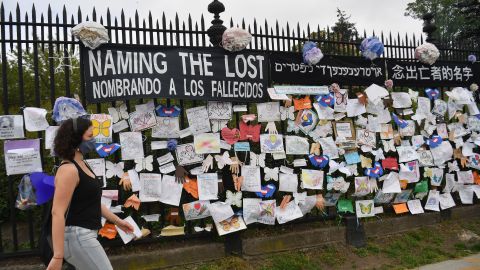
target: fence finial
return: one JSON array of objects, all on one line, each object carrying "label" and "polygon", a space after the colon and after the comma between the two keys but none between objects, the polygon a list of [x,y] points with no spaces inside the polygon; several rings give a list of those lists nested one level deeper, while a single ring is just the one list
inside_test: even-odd
[{"label": "fence finial", "polygon": [[220,46],[220,45],[222,38],[223,33],[226,29],[226,28],[223,24],[223,20],[220,19],[220,13],[225,11],[225,7],[224,6],[220,1],[216,0],[215,0],[208,5],[208,11],[213,14],[214,14],[214,18],[211,22],[212,24],[208,30],[207,31],[208,37],[209,35],[210,43],[214,46]]},{"label": "fence finial", "polygon": [[427,13],[423,15],[422,18],[424,21],[422,31],[425,32],[427,36],[426,41],[427,42],[437,45],[437,41],[434,37],[433,34],[436,30],[437,28],[434,23],[433,18],[434,18],[434,14],[432,13]]}]

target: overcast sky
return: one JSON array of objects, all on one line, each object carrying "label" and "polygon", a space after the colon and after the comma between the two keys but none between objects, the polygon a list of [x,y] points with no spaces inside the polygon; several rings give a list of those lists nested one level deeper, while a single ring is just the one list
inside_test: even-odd
[{"label": "overcast sky", "polygon": [[[408,2],[412,2],[414,0],[297,0],[293,1],[285,0],[221,0],[227,10],[220,15],[227,23],[232,17],[235,23],[240,23],[242,18],[251,23],[255,17],[263,25],[265,18],[271,26],[278,18],[280,26],[288,23],[295,25],[299,22],[302,29],[306,28],[307,23],[316,28],[317,23],[322,28],[333,25],[336,20],[336,11],[337,7],[351,15],[351,21],[355,23],[358,30],[362,33],[365,28],[370,36],[373,29],[377,34],[381,31],[387,32],[400,33],[403,38],[407,32],[410,36],[414,34],[421,34],[422,22],[403,15]],[[134,15],[135,9],[137,9],[141,18],[146,18],[150,9],[154,18],[160,18],[164,11],[168,19],[173,19],[177,12],[180,18],[186,18],[189,12],[194,20],[200,19],[202,12],[207,20],[206,27],[213,16],[207,12],[207,6],[212,0],[95,0],[69,1],[65,0],[35,1],[37,12],[46,12],[49,2],[51,5],[54,13],[61,13],[63,5],[66,5],[68,15],[76,14],[79,4],[83,13],[87,12],[91,14],[92,6],[96,7],[97,15],[105,15],[108,6],[113,16],[118,16],[123,7],[127,17]],[[21,14],[30,9],[34,0],[20,0]],[[17,2],[13,0],[3,0],[7,12],[11,11],[14,13]]]}]

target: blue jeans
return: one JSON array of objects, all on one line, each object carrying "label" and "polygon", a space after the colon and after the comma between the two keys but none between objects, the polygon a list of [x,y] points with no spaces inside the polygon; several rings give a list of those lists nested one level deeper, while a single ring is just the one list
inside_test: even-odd
[{"label": "blue jeans", "polygon": [[89,270],[106,270],[113,269],[109,260],[103,248],[97,239],[97,231],[75,226],[65,226],[64,255],[64,259],[78,270],[88,269]]}]

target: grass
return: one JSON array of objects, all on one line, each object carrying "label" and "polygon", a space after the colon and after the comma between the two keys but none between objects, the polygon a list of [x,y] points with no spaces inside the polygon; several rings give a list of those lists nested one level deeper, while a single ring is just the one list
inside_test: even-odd
[{"label": "grass", "polygon": [[409,269],[436,262],[469,255],[480,252],[480,240],[464,242],[460,241],[458,236],[463,230],[468,230],[476,234],[480,234],[480,219],[473,219],[465,222],[446,222],[433,226],[429,226],[399,234],[392,235],[379,238],[368,238],[366,247],[356,248],[338,243],[324,245],[309,249],[284,252],[246,259],[238,257],[229,257],[219,260],[198,265],[190,265],[173,268],[174,269],[216,270],[225,269],[234,270],[238,269],[245,270],[257,269],[264,270],[280,270],[343,269],[373,269],[377,270],[404,269]]}]

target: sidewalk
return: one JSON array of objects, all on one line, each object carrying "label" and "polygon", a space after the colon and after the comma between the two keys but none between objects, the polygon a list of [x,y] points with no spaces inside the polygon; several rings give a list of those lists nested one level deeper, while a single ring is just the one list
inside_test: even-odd
[{"label": "sidewalk", "polygon": [[480,270],[480,253],[473,255],[459,259],[455,260],[450,260],[438,263],[428,265],[417,268],[415,269],[424,270]]}]

